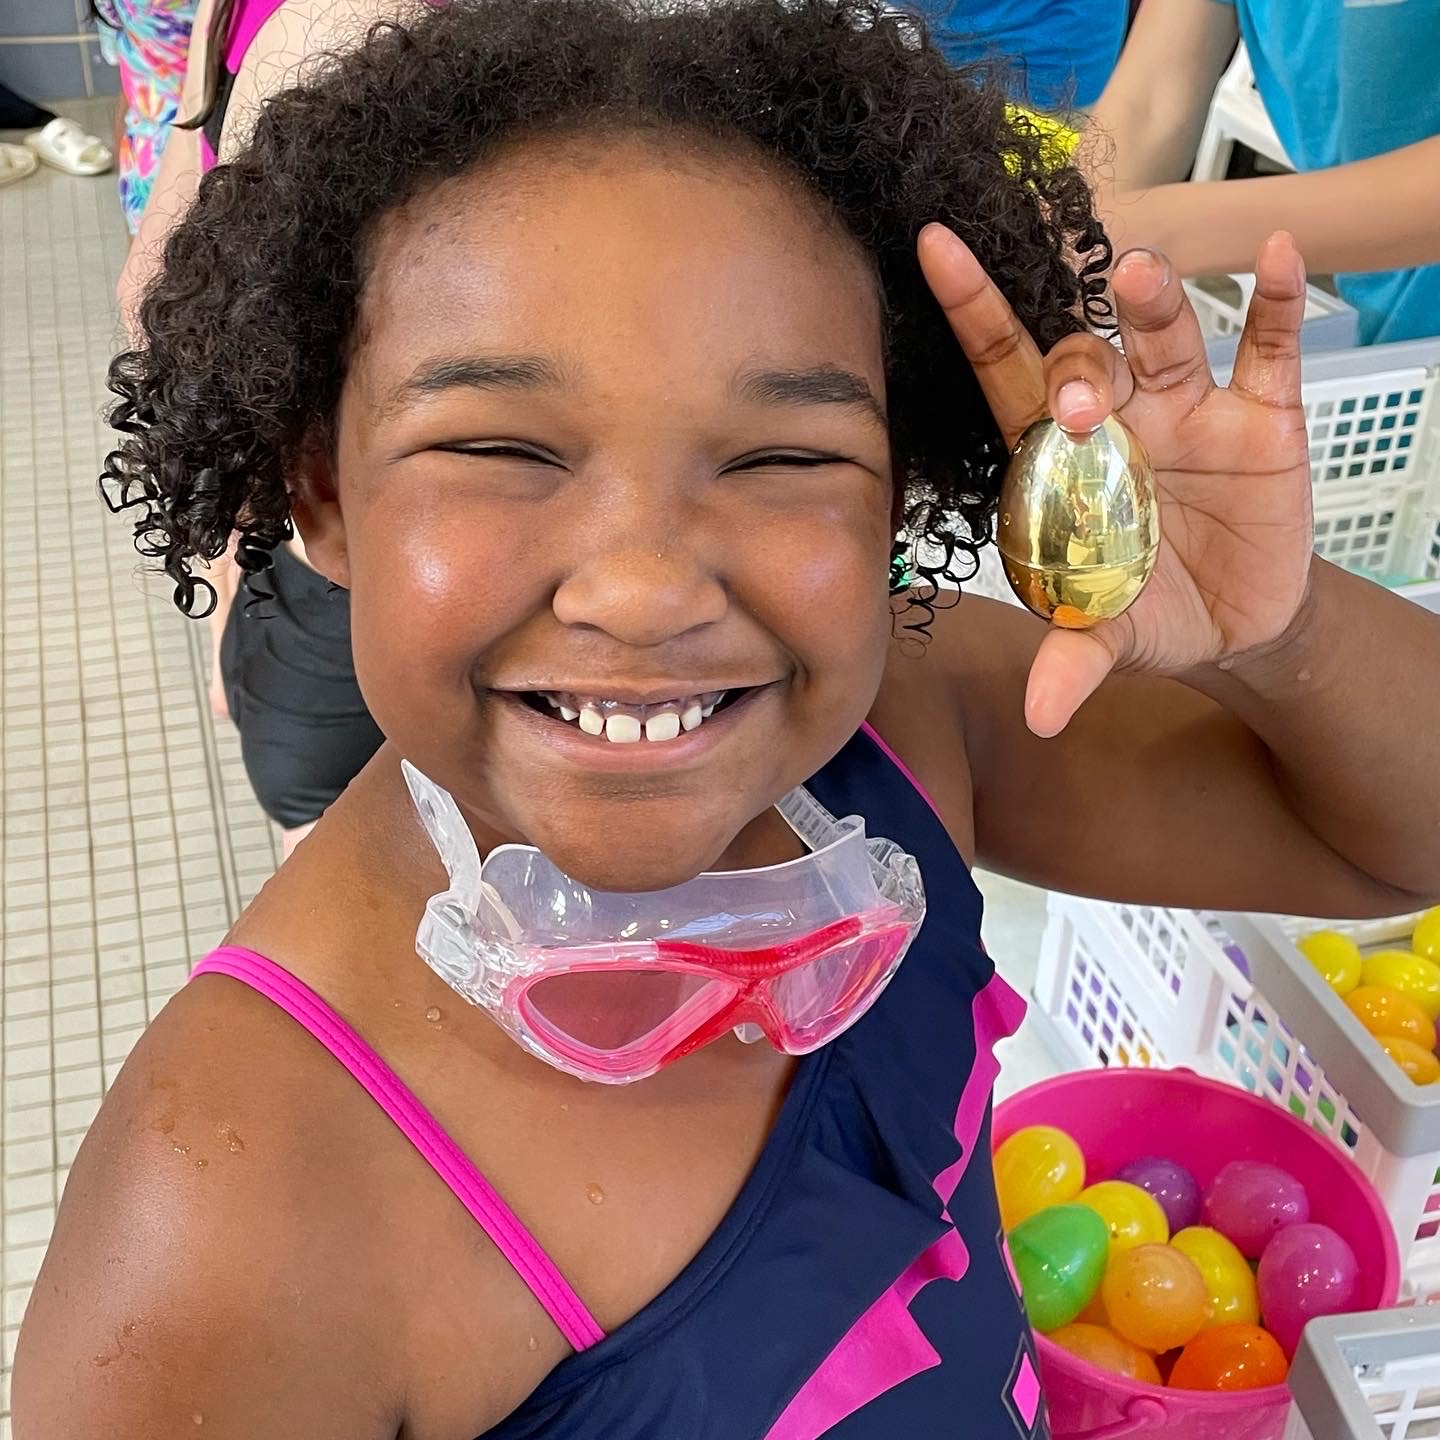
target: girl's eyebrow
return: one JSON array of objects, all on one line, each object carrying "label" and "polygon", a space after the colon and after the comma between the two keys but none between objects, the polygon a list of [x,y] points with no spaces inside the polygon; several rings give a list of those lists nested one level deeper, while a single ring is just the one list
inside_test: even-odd
[{"label": "girl's eyebrow", "polygon": [[743,372],[737,377],[735,389],[742,398],[754,402],[771,405],[836,405],[860,409],[883,428],[889,426],[885,410],[862,376],[834,365],[821,365],[803,369],[756,369]]},{"label": "girl's eyebrow", "polygon": [[[444,357],[422,363],[386,397],[378,416],[384,419],[413,400],[458,388],[486,391],[556,388],[566,383],[559,368],[544,357],[519,355]],[[884,429],[889,424],[884,409],[862,376],[832,364],[803,368],[748,369],[737,375],[731,388],[743,399],[755,403],[776,406],[837,405],[861,410]]]},{"label": "girl's eyebrow", "polygon": [[511,355],[445,357],[422,363],[387,396],[380,409],[380,417],[388,417],[414,399],[458,388],[486,391],[556,387],[564,383],[560,371],[552,362],[537,356]]}]

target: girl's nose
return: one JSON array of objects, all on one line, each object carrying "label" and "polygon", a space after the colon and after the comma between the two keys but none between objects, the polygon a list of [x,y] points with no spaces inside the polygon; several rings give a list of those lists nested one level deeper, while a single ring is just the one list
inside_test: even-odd
[{"label": "girl's nose", "polygon": [[609,526],[611,538],[581,532],[575,536],[575,558],[552,601],[555,616],[565,625],[595,628],[624,644],[640,647],[655,646],[724,618],[728,603],[727,590],[693,535],[686,534],[682,525]]}]

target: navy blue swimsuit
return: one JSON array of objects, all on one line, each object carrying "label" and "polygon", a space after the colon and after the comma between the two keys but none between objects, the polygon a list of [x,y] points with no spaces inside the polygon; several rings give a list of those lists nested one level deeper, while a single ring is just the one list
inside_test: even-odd
[{"label": "navy blue swimsuit", "polygon": [[[480,1440],[923,1440],[1034,1440],[1047,1434],[1033,1350],[1003,1241],[989,1157],[990,1092],[997,1068],[991,1047],[1018,1026],[1024,1008],[980,947],[981,896],[934,810],[876,736],[862,731],[807,786],[834,815],[863,814],[869,834],[890,837],[918,859],[928,898],[927,919],[893,981],[870,1012],[836,1042],[800,1062],[774,1131],[729,1214],[681,1275],[630,1321],[563,1360],[520,1407]],[[271,995],[333,1050],[435,1165],[436,1145],[455,1147],[377,1057],[318,999],[262,956],[226,949],[196,969],[224,971]],[[550,1313],[559,1315],[558,1290],[577,1300],[543,1254],[516,1267]],[[470,1193],[483,1186],[514,1234],[516,1220],[471,1166]],[[492,1220],[469,1206],[508,1254]],[[409,1105],[419,1117],[409,1129],[400,1114]]]}]

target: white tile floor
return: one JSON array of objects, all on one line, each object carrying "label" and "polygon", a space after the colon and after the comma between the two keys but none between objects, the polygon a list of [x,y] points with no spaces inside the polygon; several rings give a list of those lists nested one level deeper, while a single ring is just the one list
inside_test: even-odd
[{"label": "white tile floor", "polygon": [[[0,1440],[9,1440],[9,1374],[16,1334],[71,1161],[108,1085],[142,1030],[277,863],[276,837],[249,794],[231,728],[212,724],[206,699],[207,630],[177,616],[164,586],[140,571],[125,523],[104,508],[94,486],[107,445],[105,370],[117,338],[112,292],[127,245],[111,177],[78,181],[45,169],[0,191],[0,731],[4,732],[0,835],[3,1076],[0,1127]],[[1029,992],[1044,916],[1038,892],[985,876],[990,908],[986,939],[1012,983]],[[1006,1046],[1000,1089],[1006,1093],[1052,1069],[1040,1043],[1024,1032]],[[65,110],[104,134],[109,105],[83,101]]]}]

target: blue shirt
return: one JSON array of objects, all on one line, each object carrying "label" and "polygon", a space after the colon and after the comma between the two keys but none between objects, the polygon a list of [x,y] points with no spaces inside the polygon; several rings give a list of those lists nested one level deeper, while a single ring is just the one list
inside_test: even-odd
[{"label": "blue shirt", "polygon": [[919,8],[926,14],[942,51],[955,64],[1000,57],[1010,64],[1012,96],[1042,111],[1089,107],[1099,98],[1120,54],[1128,18],[1127,0],[947,0],[921,0]]},{"label": "blue shirt", "polygon": [[[1258,89],[1280,140],[1298,169],[1308,171],[1370,158],[1440,134],[1440,0],[1220,0],[1236,6],[1240,29],[1253,63]],[[1363,344],[1394,341],[1440,334],[1440,263],[1413,268],[1336,276],[1341,295],[1359,312],[1359,333]],[[1385,225],[1385,196],[1376,196],[1376,226]],[[1433,179],[1440,184],[1440,165]]]}]

